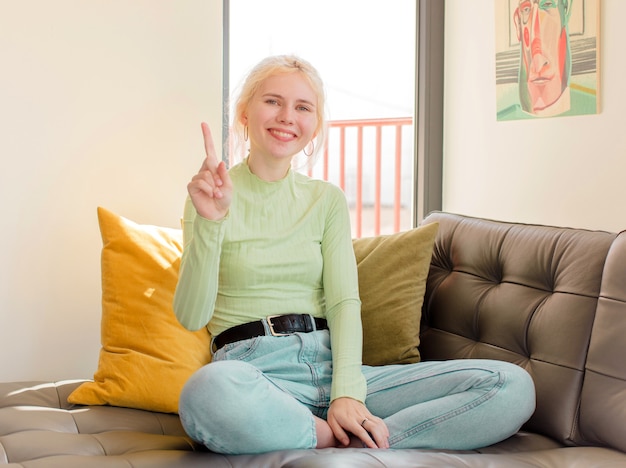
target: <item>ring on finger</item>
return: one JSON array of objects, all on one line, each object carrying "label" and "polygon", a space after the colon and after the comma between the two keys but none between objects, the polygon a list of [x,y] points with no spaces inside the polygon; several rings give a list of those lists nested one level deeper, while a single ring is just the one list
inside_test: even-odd
[{"label": "ring on finger", "polygon": [[364,418],[362,422],[360,424],[363,428],[364,426],[364,424],[370,420],[368,418]]}]

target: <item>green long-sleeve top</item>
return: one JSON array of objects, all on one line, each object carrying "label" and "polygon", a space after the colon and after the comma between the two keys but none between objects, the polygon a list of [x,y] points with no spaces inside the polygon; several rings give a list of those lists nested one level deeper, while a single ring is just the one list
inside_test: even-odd
[{"label": "green long-sleeve top", "polygon": [[252,174],[245,161],[231,168],[229,172],[233,185],[233,196],[228,215],[222,220],[212,221],[199,216],[189,198],[185,205],[183,224],[184,247],[174,302],[174,311],[181,324],[192,331],[207,326],[212,336],[216,336],[227,328],[277,314],[302,313],[327,319],[332,343],[333,377],[331,400],[341,397],[349,397],[364,402],[367,386],[361,370],[362,336],[357,270],[351,236],[349,213],[344,194],[337,186],[290,170],[285,178],[275,182],[267,182]]}]

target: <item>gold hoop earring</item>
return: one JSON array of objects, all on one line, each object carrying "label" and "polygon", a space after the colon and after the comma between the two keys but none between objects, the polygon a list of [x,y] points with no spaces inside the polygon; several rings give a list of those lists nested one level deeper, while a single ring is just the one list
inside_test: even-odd
[{"label": "gold hoop earring", "polygon": [[[313,154],[315,149],[313,140],[311,140],[308,145],[303,150],[304,154],[308,157],[309,157]],[[309,145],[311,145],[311,151],[309,152],[306,151],[306,149],[308,146]]]},{"label": "gold hoop earring", "polygon": [[248,128],[246,125],[244,128],[244,141],[248,141]]}]

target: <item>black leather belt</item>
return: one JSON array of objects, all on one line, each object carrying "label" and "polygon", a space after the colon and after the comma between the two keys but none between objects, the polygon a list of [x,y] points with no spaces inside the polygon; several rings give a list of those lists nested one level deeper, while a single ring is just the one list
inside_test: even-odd
[{"label": "black leather belt", "polygon": [[[268,316],[263,320],[243,324],[228,329],[216,336],[213,341],[214,344],[213,349],[215,351],[227,344],[259,336],[269,335],[274,336],[284,336],[299,332],[303,333],[307,333],[319,330],[328,329],[327,321],[322,318],[315,318],[308,314],[288,314],[286,315],[276,315]],[[267,324],[267,330],[264,323]]]}]

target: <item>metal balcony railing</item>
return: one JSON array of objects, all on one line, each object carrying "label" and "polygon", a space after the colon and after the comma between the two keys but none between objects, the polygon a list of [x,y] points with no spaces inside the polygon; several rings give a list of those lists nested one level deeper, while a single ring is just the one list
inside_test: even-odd
[{"label": "metal balcony railing", "polygon": [[387,234],[410,228],[412,224],[411,208],[412,202],[413,130],[411,117],[396,118],[366,119],[356,120],[337,120],[329,122],[328,142],[321,161],[309,171],[309,175],[333,182],[345,192],[351,208],[353,236],[357,238],[372,235]]}]

